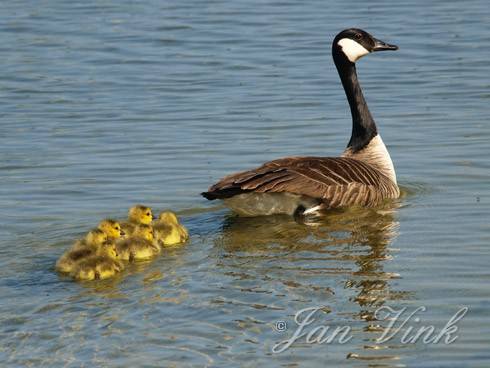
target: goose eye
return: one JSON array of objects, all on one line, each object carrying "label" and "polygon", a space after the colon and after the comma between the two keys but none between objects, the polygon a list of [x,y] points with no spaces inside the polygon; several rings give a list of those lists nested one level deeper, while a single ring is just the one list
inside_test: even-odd
[{"label": "goose eye", "polygon": [[358,33],[356,33],[355,36],[356,39],[359,40],[362,38],[362,34]]}]

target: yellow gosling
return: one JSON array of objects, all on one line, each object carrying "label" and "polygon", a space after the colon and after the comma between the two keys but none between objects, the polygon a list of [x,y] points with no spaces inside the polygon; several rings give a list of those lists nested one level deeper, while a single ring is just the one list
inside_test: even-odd
[{"label": "yellow gosling", "polygon": [[[69,273],[73,271],[76,266],[76,264],[85,258],[100,254],[104,254],[111,249],[105,246],[106,235],[98,230],[92,230],[86,237],[90,240],[85,240],[75,244],[72,248],[65,252],[58,260],[54,268],[59,272],[64,273]],[[116,251],[115,245],[113,248],[114,252]],[[101,232],[104,236],[99,236]]]},{"label": "yellow gosling", "polygon": [[88,232],[85,239],[87,244],[94,245],[100,245],[107,241],[107,234],[106,234],[102,231],[98,229],[94,229]]},{"label": "yellow gosling", "polygon": [[110,219],[105,219],[98,223],[98,229],[102,231],[106,234],[109,239],[117,239],[121,237],[125,234],[121,227],[121,226],[117,221]]},{"label": "yellow gosling", "polygon": [[117,251],[120,259],[128,261],[151,259],[160,252],[160,248],[154,243],[153,228],[149,225],[139,225],[135,227],[133,234],[130,238],[121,240],[117,244]]},{"label": "yellow gosling", "polygon": [[70,250],[77,250],[87,248],[97,248],[103,244],[104,242],[108,240],[107,234],[105,234],[102,230],[98,229],[94,229],[89,231],[86,236],[82,239],[76,241]]},{"label": "yellow gosling", "polygon": [[141,205],[137,205],[130,208],[128,212],[128,221],[122,222],[121,224],[122,228],[125,233],[128,238],[133,234],[134,230],[137,225],[150,225],[153,219],[152,209],[149,207]]},{"label": "yellow gosling", "polygon": [[91,256],[84,258],[77,263],[70,274],[74,279],[83,281],[99,279],[105,279],[113,276],[124,269],[124,265],[119,259],[115,243],[111,242],[106,242],[97,253]]},{"label": "yellow gosling", "polygon": [[173,212],[168,211],[160,213],[158,219],[153,223],[154,235],[156,240],[162,248],[163,247],[183,243],[188,240],[189,237],[187,229],[179,222],[177,216]]}]

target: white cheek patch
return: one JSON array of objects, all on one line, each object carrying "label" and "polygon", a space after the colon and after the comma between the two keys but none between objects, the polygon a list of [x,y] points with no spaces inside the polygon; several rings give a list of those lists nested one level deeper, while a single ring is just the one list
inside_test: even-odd
[{"label": "white cheek patch", "polygon": [[351,62],[355,62],[360,58],[365,55],[369,53],[369,51],[361,45],[353,40],[348,38],[344,38],[338,41],[338,45],[341,46],[343,52]]}]

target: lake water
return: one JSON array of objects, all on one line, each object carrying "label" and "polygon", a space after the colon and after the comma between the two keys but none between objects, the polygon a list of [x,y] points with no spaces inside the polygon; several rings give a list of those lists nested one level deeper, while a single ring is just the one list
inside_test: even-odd
[{"label": "lake water", "polygon": [[[357,367],[487,367],[490,363],[490,136],[489,9],[487,1],[348,2],[316,1],[144,1],[87,0],[81,1],[3,1],[0,17],[0,362],[9,367],[147,366],[294,367],[352,366]],[[347,143],[351,128],[349,111],[330,54],[330,42],[338,31],[355,25],[383,40],[400,46],[400,51],[370,55],[358,63],[358,74],[372,112],[393,159],[404,196],[384,209],[334,212],[318,226],[301,225],[286,217],[238,219],[218,203],[206,201],[198,194],[227,173],[253,167],[264,161],[290,155],[338,156]],[[75,283],[54,273],[54,263],[63,251],[104,217],[123,218],[129,206],[138,203],[150,204],[156,212],[168,208],[177,212],[191,232],[191,241],[149,263],[136,264],[116,279],[85,284]],[[300,309],[321,307],[305,332],[324,326],[348,326],[351,338],[347,343],[308,343],[303,336],[281,353],[272,353],[275,345],[292,337],[297,327],[293,317]],[[464,306],[469,310],[458,323],[457,340],[451,344],[403,343],[401,334],[424,325],[440,329]],[[390,324],[375,312],[381,306],[409,312],[426,307],[387,342],[376,341]]]}]

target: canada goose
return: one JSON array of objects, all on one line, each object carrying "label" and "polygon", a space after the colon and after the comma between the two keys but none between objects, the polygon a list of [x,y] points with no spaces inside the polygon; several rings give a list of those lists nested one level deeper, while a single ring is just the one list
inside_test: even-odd
[{"label": "canada goose", "polygon": [[352,28],[340,32],[332,42],[332,55],[350,106],[352,118],[352,134],[346,149],[340,157],[288,157],[268,162],[258,168],[226,176],[201,195],[210,200],[223,199],[226,205],[239,214],[247,216],[267,215],[280,213],[291,214],[307,214],[326,209],[357,205],[362,206],[374,206],[388,198],[397,198],[399,194],[394,167],[389,154],[378,132],[358,82],[355,63],[359,58],[372,52],[387,50],[398,50],[397,46],[388,44],[379,40],[362,30]]},{"label": "canada goose", "polygon": [[120,223],[122,228],[127,237],[131,236],[136,226],[141,224],[146,225],[150,225],[153,219],[152,210],[151,208],[146,206],[141,205],[137,205],[130,208],[128,212],[128,221]]},{"label": "canada goose", "polygon": [[124,269],[123,263],[119,261],[116,246],[113,242],[109,241],[104,244],[96,254],[83,258],[75,264],[70,274],[75,280],[86,280],[105,279],[113,276]]},{"label": "canada goose", "polygon": [[160,252],[160,249],[158,245],[154,243],[153,228],[149,225],[137,225],[134,230],[131,237],[121,240],[116,243],[118,255],[120,259],[127,261],[139,260],[152,258]]},{"label": "canada goose", "polygon": [[73,271],[78,263],[82,260],[96,255],[112,255],[117,254],[116,250],[115,245],[108,242],[100,243],[91,242],[93,243],[88,243],[84,246],[80,245],[77,245],[64,253],[57,261],[55,267],[58,272],[65,273],[69,273]]},{"label": "canada goose", "polygon": [[180,223],[177,217],[173,212],[167,211],[159,214],[158,219],[153,222],[153,230],[155,239],[161,247],[169,246],[177,244],[182,243],[188,240],[189,235],[187,229]]},{"label": "canada goose", "polygon": [[100,221],[98,225],[98,229],[102,231],[106,234],[109,239],[117,239],[125,235],[125,234],[120,225],[117,221],[110,219],[105,219],[101,221]]}]

